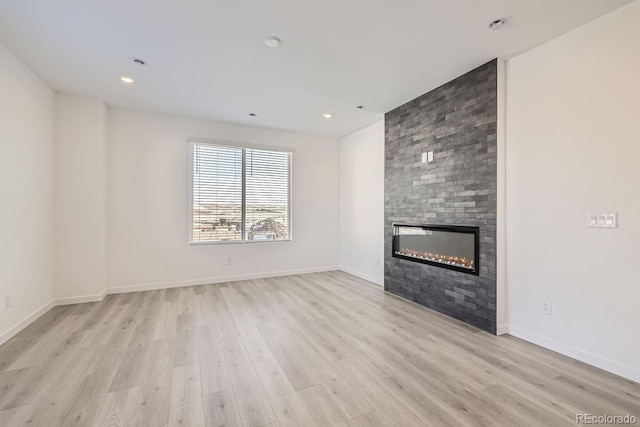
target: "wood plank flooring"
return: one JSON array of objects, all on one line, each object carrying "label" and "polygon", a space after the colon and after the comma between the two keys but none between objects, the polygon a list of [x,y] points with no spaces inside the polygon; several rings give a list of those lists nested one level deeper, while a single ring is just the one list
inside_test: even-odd
[{"label": "wood plank flooring", "polygon": [[106,296],[103,302],[56,307],[0,347],[0,425],[5,426],[497,426],[573,426],[578,413],[640,416],[640,385],[512,337],[496,337],[384,292],[381,288],[342,272],[322,273]]}]

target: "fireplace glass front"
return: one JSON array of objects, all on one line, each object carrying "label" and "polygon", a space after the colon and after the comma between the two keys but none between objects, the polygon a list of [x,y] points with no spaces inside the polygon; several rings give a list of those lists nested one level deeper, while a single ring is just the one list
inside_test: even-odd
[{"label": "fireplace glass front", "polygon": [[399,258],[432,265],[476,275],[479,275],[479,228],[464,226],[394,224],[393,242],[392,246],[393,256]]}]

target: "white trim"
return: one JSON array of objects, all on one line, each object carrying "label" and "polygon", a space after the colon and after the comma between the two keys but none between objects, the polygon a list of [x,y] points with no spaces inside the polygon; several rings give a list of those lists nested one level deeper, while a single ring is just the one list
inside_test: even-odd
[{"label": "white trim", "polygon": [[194,242],[190,242],[189,245],[195,247],[199,246],[232,245],[236,244],[240,245],[249,244],[249,245],[254,244],[277,243],[292,243],[293,241],[292,239],[280,240],[272,239],[274,240],[259,240],[227,241],[214,241]]},{"label": "white trim", "polygon": [[188,218],[187,241],[187,245],[192,245],[193,241],[193,193],[194,189],[193,185],[194,177],[194,148],[197,143],[187,140],[188,152],[188,197],[187,206],[188,210],[187,214]]},{"label": "white trim", "polygon": [[352,275],[368,281],[382,287],[384,286],[384,279],[377,278],[375,277],[358,271],[344,266],[339,266],[339,270]]},{"label": "white trim", "polygon": [[212,278],[206,278],[182,281],[158,283],[134,285],[110,288],[105,293],[112,294],[152,290],[202,285],[229,282],[267,278],[313,273],[321,272],[334,271],[339,270],[338,266],[328,266],[324,267],[278,271],[266,273],[243,275],[224,276]]},{"label": "white trim", "polygon": [[506,196],[506,156],[507,148],[506,121],[506,105],[507,101],[506,84],[507,77],[505,60],[497,59],[497,173],[496,250],[496,310],[497,336],[506,333],[508,318],[507,299],[508,295],[507,274],[507,247],[506,240],[507,219]]},{"label": "white trim", "polygon": [[504,324],[498,324],[496,328],[496,335],[498,336],[502,335],[507,334],[509,333],[509,329],[508,325]]},{"label": "white trim", "polygon": [[54,300],[52,300],[23,319],[10,328],[5,332],[0,335],[0,346],[16,335],[30,324],[52,308],[56,305]]},{"label": "white trim", "polygon": [[508,326],[508,333],[511,335],[578,360],[599,368],[626,378],[636,382],[640,382],[640,370],[622,363],[555,340],[530,331],[524,330],[516,326]]},{"label": "white trim", "polygon": [[99,294],[74,297],[58,298],[54,300],[56,306],[61,306],[65,305],[85,303],[94,302],[99,302],[103,300],[107,292],[106,290]]},{"label": "white trim", "polygon": [[271,151],[285,152],[294,153],[295,149],[288,147],[272,146],[268,146],[248,143],[244,142],[234,141],[219,139],[215,139],[195,137],[187,137],[187,142],[190,144],[205,144],[230,148],[244,148],[260,150]]}]

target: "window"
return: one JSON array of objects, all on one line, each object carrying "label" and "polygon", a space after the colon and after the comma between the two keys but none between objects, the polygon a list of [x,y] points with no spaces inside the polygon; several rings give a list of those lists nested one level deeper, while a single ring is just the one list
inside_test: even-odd
[{"label": "window", "polygon": [[192,142],[190,146],[190,159],[192,167],[191,186],[191,219],[190,242],[194,244],[213,243],[232,243],[291,240],[291,152],[229,146],[198,142]]}]

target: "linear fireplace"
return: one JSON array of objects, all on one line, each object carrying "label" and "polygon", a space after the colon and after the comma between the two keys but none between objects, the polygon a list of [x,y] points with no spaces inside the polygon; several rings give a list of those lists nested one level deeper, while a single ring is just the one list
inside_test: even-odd
[{"label": "linear fireplace", "polygon": [[479,275],[479,227],[435,225],[424,225],[394,224],[393,229],[392,256],[417,262],[424,263],[471,274]]}]

